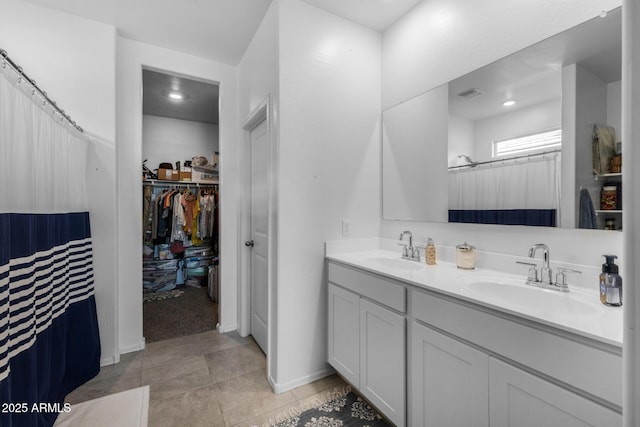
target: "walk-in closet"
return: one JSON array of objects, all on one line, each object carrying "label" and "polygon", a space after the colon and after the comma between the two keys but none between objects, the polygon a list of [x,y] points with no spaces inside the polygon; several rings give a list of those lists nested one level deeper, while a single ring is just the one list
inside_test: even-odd
[{"label": "walk-in closet", "polygon": [[219,160],[218,99],[219,91],[217,85],[152,70],[143,70],[143,141],[142,148],[143,224],[142,251],[143,333],[147,343],[188,335],[215,329],[218,320],[219,234],[219,208],[220,192],[218,168]]}]

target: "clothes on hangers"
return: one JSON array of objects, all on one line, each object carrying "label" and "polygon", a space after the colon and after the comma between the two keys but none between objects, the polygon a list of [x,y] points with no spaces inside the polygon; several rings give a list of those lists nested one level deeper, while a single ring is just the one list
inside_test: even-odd
[{"label": "clothes on hangers", "polygon": [[218,234],[217,221],[218,216],[217,209],[218,194],[217,189],[206,190],[202,189],[194,194],[188,188],[182,191],[173,188],[163,190],[153,198],[153,192],[145,228],[149,226],[150,230],[146,229],[145,236],[150,236],[154,244],[168,244],[177,240],[183,241],[185,246],[199,245],[208,240],[217,238]]}]

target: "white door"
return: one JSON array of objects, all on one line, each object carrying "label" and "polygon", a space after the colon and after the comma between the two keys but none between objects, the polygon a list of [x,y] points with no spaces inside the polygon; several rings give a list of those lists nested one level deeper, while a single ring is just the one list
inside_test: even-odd
[{"label": "white door", "polygon": [[267,353],[268,319],[268,188],[268,165],[269,153],[267,127],[267,120],[263,121],[252,129],[250,134],[251,154],[251,240],[246,243],[251,246],[250,265],[251,334],[266,355]]}]

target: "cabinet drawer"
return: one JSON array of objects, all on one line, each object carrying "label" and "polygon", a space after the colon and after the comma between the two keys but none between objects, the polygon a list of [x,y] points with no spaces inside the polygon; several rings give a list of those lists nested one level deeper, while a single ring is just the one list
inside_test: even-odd
[{"label": "cabinet drawer", "polygon": [[330,262],[328,264],[328,281],[343,287],[402,313],[406,313],[406,288],[400,284],[383,278]]},{"label": "cabinet drawer", "polygon": [[528,367],[621,407],[622,403],[622,359],[620,350],[552,327],[544,327],[489,309],[455,302],[447,298],[412,290],[411,299],[411,309],[416,319],[483,348],[489,352],[516,361]]}]

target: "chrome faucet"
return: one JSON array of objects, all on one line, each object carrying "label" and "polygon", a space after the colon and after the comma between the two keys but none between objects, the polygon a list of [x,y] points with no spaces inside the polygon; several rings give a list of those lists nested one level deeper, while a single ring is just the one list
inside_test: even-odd
[{"label": "chrome faucet", "polygon": [[534,259],[538,248],[543,250],[543,264],[540,270],[539,282],[547,284],[553,284],[552,273],[549,264],[549,250],[548,246],[544,244],[539,243],[531,246],[529,250],[529,257]]},{"label": "chrome faucet", "polygon": [[399,240],[402,241],[405,235],[408,235],[409,241],[408,245],[400,243],[403,247],[402,258],[414,261],[420,261],[419,249],[414,247],[413,244],[412,233],[409,231],[404,231],[400,233]]},{"label": "chrome faucet", "polygon": [[543,263],[540,269],[540,274],[538,274],[537,263],[529,262],[515,261],[518,263],[528,265],[530,266],[526,283],[530,285],[566,292],[570,291],[566,282],[566,273],[581,273],[580,271],[564,268],[558,268],[558,273],[556,276],[556,281],[554,284],[552,277],[552,272],[549,263],[549,249],[547,245],[539,243],[540,244],[533,244],[529,250],[529,258],[534,258],[538,249],[542,249],[543,253]]}]

